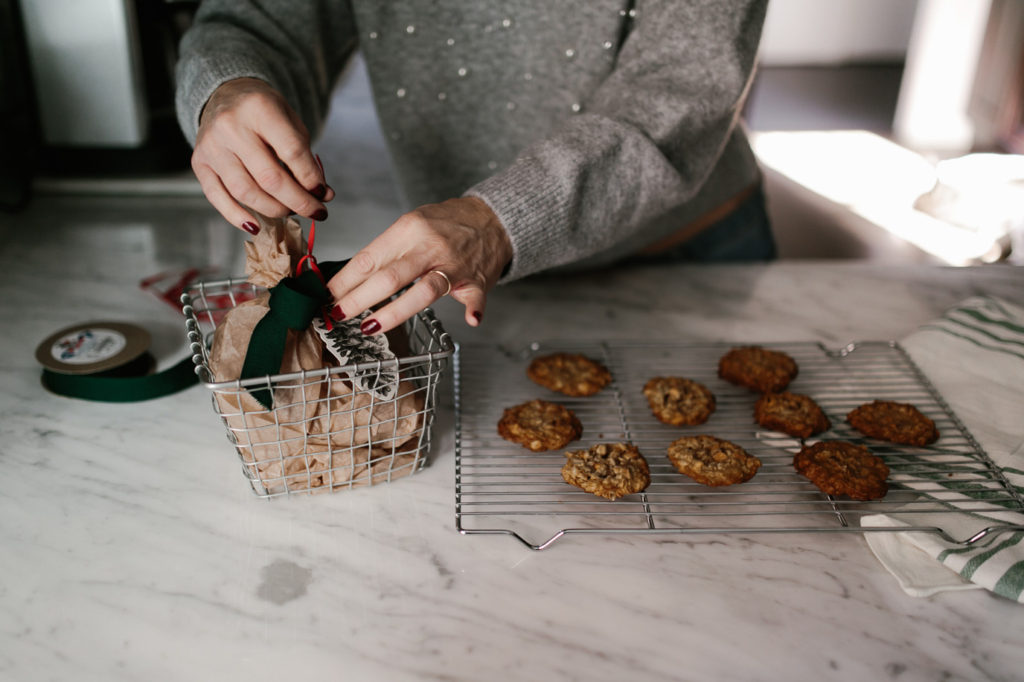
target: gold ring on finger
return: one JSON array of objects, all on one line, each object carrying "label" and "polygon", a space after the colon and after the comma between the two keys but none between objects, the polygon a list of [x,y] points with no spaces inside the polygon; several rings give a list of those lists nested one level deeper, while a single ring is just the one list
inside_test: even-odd
[{"label": "gold ring on finger", "polygon": [[435,269],[436,270],[432,270],[427,274],[436,274],[440,276],[445,281],[446,285],[446,290],[441,295],[441,297],[447,296],[452,290],[452,283],[449,277],[443,272]]}]

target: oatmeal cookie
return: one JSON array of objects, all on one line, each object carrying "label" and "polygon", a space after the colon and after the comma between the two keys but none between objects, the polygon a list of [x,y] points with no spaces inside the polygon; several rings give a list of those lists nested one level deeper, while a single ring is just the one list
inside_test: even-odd
[{"label": "oatmeal cookie", "polygon": [[504,410],[498,425],[498,433],[507,440],[518,443],[535,452],[561,448],[582,435],[582,425],[573,412],[561,405],[541,400],[533,400]]},{"label": "oatmeal cookie", "polygon": [[782,391],[797,376],[798,368],[793,358],[783,352],[770,350],[757,346],[734,347],[719,359],[718,376],[732,383],[740,385],[762,393]]},{"label": "oatmeal cookie", "polygon": [[704,423],[716,409],[716,402],[713,393],[701,383],[681,377],[654,377],[647,381],[643,388],[643,392],[655,417],[662,422],[673,426],[696,425]]},{"label": "oatmeal cookie", "polygon": [[680,437],[669,445],[667,455],[674,467],[681,473],[706,486],[722,486],[745,482],[755,475],[762,463],[759,459],[749,454],[741,447],[731,442],[706,435]]},{"label": "oatmeal cookie", "polygon": [[531,380],[554,391],[575,397],[591,396],[597,393],[611,381],[611,375],[608,369],[599,363],[581,354],[556,353],[535,358],[528,367],[527,374]]},{"label": "oatmeal cookie", "polygon": [[794,457],[794,468],[816,485],[821,491],[831,495],[846,495],[855,500],[871,500],[883,498],[888,491],[887,478],[890,472],[889,468],[882,459],[872,453],[866,447],[845,441],[818,441],[813,445],[803,447]]},{"label": "oatmeal cookie", "polygon": [[867,436],[902,444],[920,446],[928,445],[936,441],[939,435],[933,420],[925,416],[914,405],[881,400],[877,400],[857,407],[847,415],[846,420],[856,429]]},{"label": "oatmeal cookie", "polygon": [[568,483],[600,497],[615,500],[626,495],[643,491],[651,483],[648,462],[634,445],[626,443],[600,443],[586,450],[569,451],[565,453],[567,459],[561,471],[563,479]]},{"label": "oatmeal cookie", "polygon": [[806,438],[827,430],[831,427],[830,421],[815,401],[808,396],[785,391],[781,393],[765,393],[756,402],[754,415],[757,423],[766,428],[782,432],[795,437]]}]

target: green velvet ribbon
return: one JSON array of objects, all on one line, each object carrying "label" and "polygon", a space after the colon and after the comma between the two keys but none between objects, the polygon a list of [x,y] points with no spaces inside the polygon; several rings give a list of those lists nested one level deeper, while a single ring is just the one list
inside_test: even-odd
[{"label": "green velvet ribbon", "polygon": [[170,368],[155,374],[151,372],[156,363],[152,356],[146,353],[126,365],[93,375],[70,375],[43,369],[42,384],[53,392],[60,395],[94,401],[113,402],[135,402],[161,397],[178,391],[197,383],[192,356],[188,356]]},{"label": "green velvet ribbon", "polygon": [[[270,290],[267,313],[258,322],[252,333],[239,379],[247,379],[272,375],[280,372],[289,330],[300,331],[307,329],[315,316],[333,300],[325,284],[348,261],[334,261],[318,264],[319,273],[311,269],[293,277],[284,278]],[[253,387],[248,390],[254,398],[267,409],[272,409],[273,399],[271,387]]]}]

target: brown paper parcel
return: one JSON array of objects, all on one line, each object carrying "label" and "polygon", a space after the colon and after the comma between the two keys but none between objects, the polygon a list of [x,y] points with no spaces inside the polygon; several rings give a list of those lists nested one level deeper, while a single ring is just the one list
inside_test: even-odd
[{"label": "brown paper parcel", "polygon": [[[355,390],[339,373],[326,376],[274,383],[274,409],[268,411],[244,389],[215,391],[218,408],[252,477],[258,477],[269,494],[317,488],[325,489],[374,484],[412,473],[419,457],[418,437],[423,426],[423,394],[412,381],[401,380],[394,400],[383,401],[366,391]],[[290,218],[277,220],[260,217],[261,231],[246,245],[246,272],[251,283],[270,288],[292,273],[306,246],[298,223]],[[269,292],[232,309],[215,331],[209,362],[216,382],[237,380],[240,375],[252,331],[268,310]],[[337,361],[325,350],[317,333],[311,328],[298,332],[289,330],[280,371],[282,375],[337,366]],[[392,348],[407,347],[404,338],[393,338]]]}]

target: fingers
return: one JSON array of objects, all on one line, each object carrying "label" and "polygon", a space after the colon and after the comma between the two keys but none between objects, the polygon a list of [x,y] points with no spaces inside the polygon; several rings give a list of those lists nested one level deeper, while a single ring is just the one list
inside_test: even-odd
[{"label": "fingers", "polygon": [[[363,333],[372,334],[388,331],[448,293],[466,307],[465,320],[471,326],[478,326],[482,320],[487,291],[499,280],[502,269],[511,257],[511,245],[501,224],[487,206],[467,197],[420,207],[404,215],[356,255],[327,284],[336,305],[332,313],[338,320],[354,317],[382,302],[382,306],[363,322]],[[396,299],[388,300],[399,292],[403,292]]]},{"label": "fingers", "polygon": [[256,220],[243,206],[247,206],[265,216],[282,217],[291,213],[287,207],[262,189],[254,180],[241,160],[232,153],[227,153],[216,160],[216,166],[205,162],[194,153],[193,160],[193,169],[208,199],[228,221],[238,226],[243,225],[234,218],[244,217],[247,222]]},{"label": "fingers", "polygon": [[[387,260],[388,266],[378,268],[372,256],[373,251],[369,248],[357,254],[328,284],[337,306],[335,313],[336,318],[355,316],[377,304],[388,299],[420,275],[419,266],[414,261],[407,259]],[[442,287],[433,299],[429,299],[422,305],[427,305],[444,293],[446,287]],[[425,286],[420,286],[416,300],[423,298]],[[393,324],[382,331],[397,325]]]},{"label": "fingers", "polygon": [[281,166],[271,148],[260,145],[254,145],[245,151],[246,157],[239,159],[240,164],[225,163],[224,184],[234,197],[244,204],[266,215],[281,217],[293,213],[319,220],[327,219],[327,211],[323,204],[297,183],[287,168]]},{"label": "fingers", "polygon": [[[377,310],[363,324],[363,333],[370,334],[385,332],[396,327],[449,292],[449,280],[436,273],[425,270],[432,261],[417,257],[418,253],[403,253],[401,246],[402,239],[394,239],[394,232],[386,231],[352,259],[327,285],[337,303],[334,312],[336,319],[355,316],[381,302],[389,299],[410,283],[413,283],[402,295]],[[453,292],[458,283],[453,275],[449,275]]]},{"label": "fingers", "polygon": [[447,290],[447,282],[437,274],[427,273],[421,277],[404,293],[391,302],[372,313],[362,324],[361,328],[364,334],[369,335],[386,332],[401,325],[405,321],[444,296]]},{"label": "fingers", "polygon": [[213,207],[230,223],[252,234],[259,232],[258,221],[233,198],[222,183],[220,177],[207,166],[196,166],[194,171],[204,194]]},{"label": "fingers", "polygon": [[325,203],[331,201],[335,196],[335,192],[326,182],[326,174],[321,160],[319,155],[314,155],[318,167],[320,172],[319,179],[323,182],[309,190],[312,195]]},{"label": "fingers", "polygon": [[477,327],[482,323],[486,300],[486,292],[480,287],[471,285],[452,289],[451,297],[465,306],[465,310],[464,317],[467,324],[472,327]]},{"label": "fingers", "polygon": [[192,159],[193,170],[212,205],[231,223],[240,227],[255,220],[244,206],[268,216],[281,217],[294,213],[318,220],[325,220],[328,214],[323,202],[334,198],[334,192],[326,184],[322,166],[310,149],[308,133],[298,117],[278,93],[265,83],[254,79],[239,79],[224,84],[214,93],[203,112]]},{"label": "fingers", "polygon": [[[253,121],[253,132],[263,144],[262,148],[254,149],[255,154],[246,164],[260,188],[297,214],[320,220],[326,219],[326,209],[322,202],[326,197],[328,190],[321,165],[310,149],[309,137],[303,125],[289,110],[286,116],[262,116]],[[318,217],[318,212],[322,212],[324,216]]]}]

